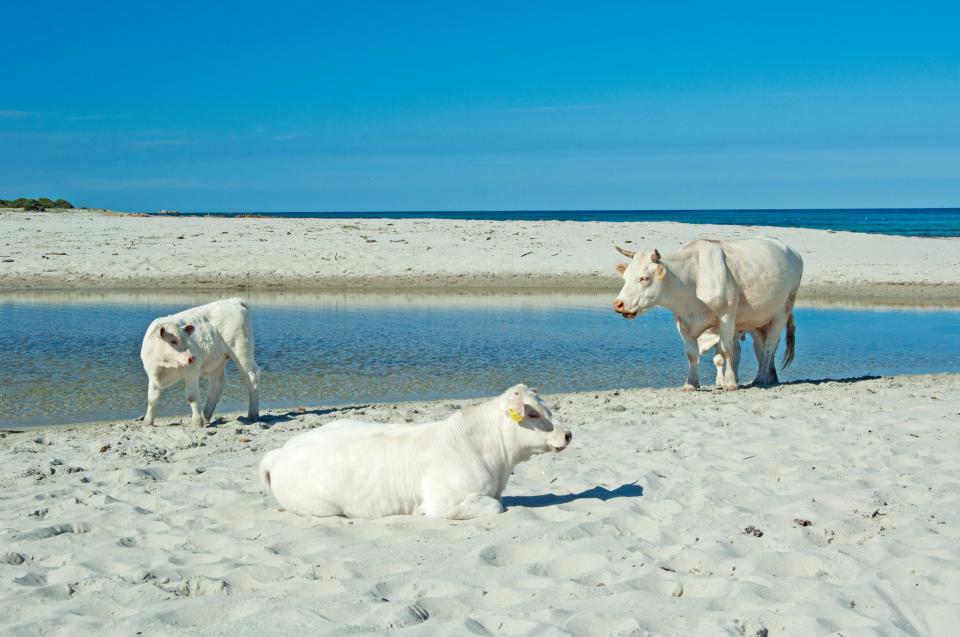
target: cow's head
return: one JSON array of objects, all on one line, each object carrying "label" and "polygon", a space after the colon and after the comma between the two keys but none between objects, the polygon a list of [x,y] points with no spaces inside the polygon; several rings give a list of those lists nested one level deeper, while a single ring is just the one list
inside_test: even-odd
[{"label": "cow's head", "polygon": [[194,333],[195,327],[191,324],[182,324],[170,321],[159,325],[156,331],[157,338],[161,341],[154,350],[159,359],[157,362],[163,367],[185,368],[195,363],[195,357],[189,346],[188,339]]},{"label": "cow's head", "polygon": [[635,318],[638,314],[646,311],[657,305],[663,288],[663,283],[666,273],[666,267],[661,261],[661,255],[656,249],[649,253],[628,251],[617,246],[617,251],[631,259],[630,263],[617,265],[616,270],[625,281],[619,294],[613,303],[614,311],[629,319]]},{"label": "cow's head", "polygon": [[552,421],[552,413],[550,409],[539,396],[536,389],[528,388],[524,383],[509,388],[500,398],[501,419],[505,432],[505,439],[519,457],[524,459],[532,455],[552,451],[559,452],[566,448],[572,439],[572,433],[555,425]]}]

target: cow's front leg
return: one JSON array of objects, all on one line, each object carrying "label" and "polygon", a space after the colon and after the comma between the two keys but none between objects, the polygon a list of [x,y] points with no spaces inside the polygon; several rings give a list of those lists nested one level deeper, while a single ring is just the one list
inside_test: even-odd
[{"label": "cow's front leg", "polygon": [[202,427],[204,424],[204,419],[198,407],[199,391],[199,373],[195,372],[187,375],[185,378],[185,391],[186,399],[191,408],[192,415],[191,418],[191,424],[195,427]]},{"label": "cow's front leg", "polygon": [[688,373],[686,381],[683,387],[683,391],[693,391],[699,389],[699,347],[696,338],[689,335],[677,320],[676,325],[678,332],[683,340],[685,346],[688,363]]},{"label": "cow's front leg", "polygon": [[154,423],[156,407],[160,397],[161,391],[159,383],[151,377],[148,382],[147,409],[143,421],[144,426],[152,426]]},{"label": "cow's front leg", "polygon": [[431,502],[424,502],[424,512],[426,516],[451,519],[470,519],[483,516],[499,514],[504,510],[499,499],[476,493],[457,497],[450,496]]},{"label": "cow's front leg", "polygon": [[718,346],[724,361],[724,369],[723,388],[727,390],[736,390],[738,385],[737,370],[739,359],[739,346],[735,324],[735,317],[728,314],[721,315],[717,329],[720,339]]}]

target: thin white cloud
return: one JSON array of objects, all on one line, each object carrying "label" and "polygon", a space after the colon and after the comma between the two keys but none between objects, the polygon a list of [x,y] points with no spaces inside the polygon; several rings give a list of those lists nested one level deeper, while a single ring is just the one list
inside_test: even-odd
[{"label": "thin white cloud", "polygon": [[62,121],[72,122],[93,121],[118,119],[132,117],[128,114],[95,114],[91,115],[83,115],[63,116]]},{"label": "thin white cloud", "polygon": [[596,103],[594,104],[564,104],[542,105],[523,107],[516,107],[504,109],[506,112],[521,113],[559,112],[577,111],[592,110],[602,108],[603,104]]},{"label": "thin white cloud", "polygon": [[135,142],[134,146],[143,147],[153,147],[176,146],[185,145],[191,143],[190,140],[182,139],[172,139],[170,140],[150,140]]},{"label": "thin white cloud", "polygon": [[25,117],[28,113],[24,111],[14,110],[0,110],[0,119],[17,119]]},{"label": "thin white cloud", "polygon": [[294,133],[279,135],[275,136],[271,138],[272,141],[277,142],[289,141],[299,139],[305,137],[307,133],[299,132],[298,133]]}]

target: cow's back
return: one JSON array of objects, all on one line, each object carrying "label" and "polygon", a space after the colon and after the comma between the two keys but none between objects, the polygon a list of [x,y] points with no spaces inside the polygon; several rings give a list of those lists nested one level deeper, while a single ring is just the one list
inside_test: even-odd
[{"label": "cow's back", "polygon": [[252,323],[247,307],[240,298],[221,300],[186,310],[173,316],[178,321],[195,325],[195,330],[191,340],[197,345],[199,357],[204,358],[211,356],[217,358],[223,354],[231,352],[240,345],[249,350],[253,350],[253,336]]},{"label": "cow's back", "polygon": [[760,237],[754,238],[709,242],[722,249],[726,266],[737,289],[737,329],[763,326],[794,299],[802,277],[803,263],[798,253],[776,238]]},{"label": "cow's back", "polygon": [[271,456],[269,472],[272,492],[280,504],[291,511],[302,514],[318,514],[318,503],[323,503],[350,517],[381,517],[386,515],[415,513],[420,499],[420,485],[429,446],[417,437],[424,426],[371,423],[359,421],[337,421],[294,437]]}]

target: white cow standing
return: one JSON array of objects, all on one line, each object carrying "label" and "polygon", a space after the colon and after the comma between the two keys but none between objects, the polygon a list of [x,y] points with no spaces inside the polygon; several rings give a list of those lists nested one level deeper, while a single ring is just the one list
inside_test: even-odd
[{"label": "white cow standing", "polygon": [[423,515],[440,518],[463,519],[503,512],[500,499],[515,465],[543,452],[565,450],[573,435],[551,423],[551,411],[535,391],[521,384],[486,402],[457,412],[443,421],[420,424],[380,424],[348,420],[336,421],[292,438],[282,448],[269,452],[259,465],[262,484],[286,510],[302,515],[375,518],[392,515]]},{"label": "white cow standing", "polygon": [[796,251],[774,238],[754,238],[725,241],[695,240],[663,258],[656,249],[649,253],[628,251],[618,247],[618,251],[631,259],[631,263],[618,265],[617,270],[625,282],[613,305],[614,310],[627,318],[635,318],[638,314],[658,305],[671,310],[687,350],[688,374],[684,390],[699,388],[698,366],[700,353],[697,337],[714,328],[718,338],[717,346],[724,363],[723,388],[737,389],[737,332],[748,331],[752,332],[759,370],[753,384],[764,386],[777,382],[774,356],[779,343],[781,331],[786,328],[786,348],[783,365],[789,365],[793,358],[795,347],[795,329],[793,309],[802,276],[803,261]]},{"label": "white cow standing", "polygon": [[[198,428],[209,422],[222,391],[225,363],[232,359],[249,391],[248,418],[254,420],[259,417],[259,391],[260,371],[254,359],[254,342],[252,324],[247,305],[241,298],[217,301],[154,320],[146,330],[141,349],[141,359],[148,378],[148,397],[144,425],[153,425],[156,406],[162,390],[181,379],[185,381],[186,399],[192,409],[192,424]],[[207,399],[202,414],[198,408],[200,375],[208,379]]]}]

